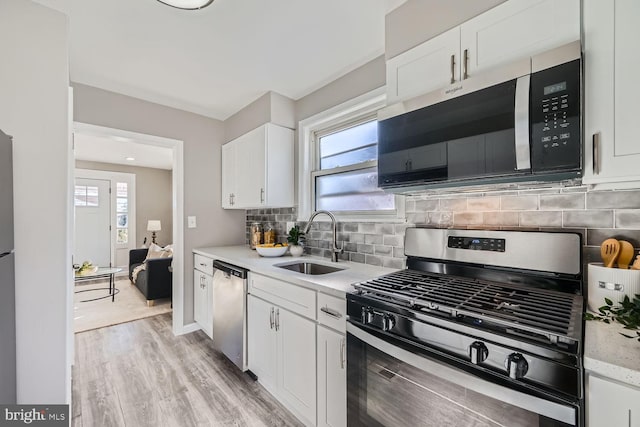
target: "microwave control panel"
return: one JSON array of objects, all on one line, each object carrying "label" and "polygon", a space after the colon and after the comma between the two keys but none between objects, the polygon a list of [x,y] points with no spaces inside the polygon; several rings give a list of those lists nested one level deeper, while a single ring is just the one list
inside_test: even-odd
[{"label": "microwave control panel", "polygon": [[580,113],[581,109],[580,88],[580,60],[576,60],[532,74],[531,79],[531,106],[530,104],[532,166],[533,172],[544,172],[559,169],[580,169],[581,161],[581,134]]}]

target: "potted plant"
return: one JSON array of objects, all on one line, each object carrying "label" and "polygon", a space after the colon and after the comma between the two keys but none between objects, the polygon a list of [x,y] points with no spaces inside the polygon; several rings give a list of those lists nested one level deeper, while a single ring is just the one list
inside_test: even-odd
[{"label": "potted plant", "polygon": [[299,226],[296,225],[290,229],[288,233],[287,240],[289,244],[291,256],[298,257],[303,254],[303,248],[300,244],[300,239],[304,236],[304,232],[300,230]]}]

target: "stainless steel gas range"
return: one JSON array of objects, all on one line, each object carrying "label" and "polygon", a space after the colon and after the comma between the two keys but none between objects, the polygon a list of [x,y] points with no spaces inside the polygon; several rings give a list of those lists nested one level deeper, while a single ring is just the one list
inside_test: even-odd
[{"label": "stainless steel gas range", "polygon": [[582,314],[583,310],[581,235],[572,233],[409,228],[405,237],[406,269],[355,285],[355,291],[347,295],[348,324],[347,332],[348,426],[583,426]]}]

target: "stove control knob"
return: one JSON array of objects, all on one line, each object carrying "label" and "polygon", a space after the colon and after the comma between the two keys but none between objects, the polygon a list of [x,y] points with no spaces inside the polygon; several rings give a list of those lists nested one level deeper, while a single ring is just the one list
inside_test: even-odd
[{"label": "stove control knob", "polygon": [[523,378],[526,374],[528,370],[528,364],[525,358],[522,354],[518,353],[512,353],[506,358],[505,363],[505,367],[508,374],[510,378],[514,379],[518,379]]},{"label": "stove control knob", "polygon": [[477,365],[486,360],[489,353],[488,349],[484,343],[479,341],[474,341],[469,347],[469,354],[471,363]]}]

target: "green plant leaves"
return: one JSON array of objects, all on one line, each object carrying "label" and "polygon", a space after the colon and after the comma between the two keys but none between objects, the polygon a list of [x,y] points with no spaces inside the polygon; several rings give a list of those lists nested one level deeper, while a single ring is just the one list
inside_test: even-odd
[{"label": "green plant leaves", "polygon": [[[610,299],[605,298],[605,305],[598,308],[598,313],[593,314],[589,313],[584,313],[584,319],[590,321],[592,320],[601,321],[607,324],[613,322],[617,322],[623,325],[625,329],[632,330],[636,330],[640,329],[640,294],[636,294],[632,299],[626,294],[622,302],[615,306]],[[629,335],[621,333],[625,337],[634,339],[636,336]],[[637,334],[638,341],[640,341],[640,330]]]}]

